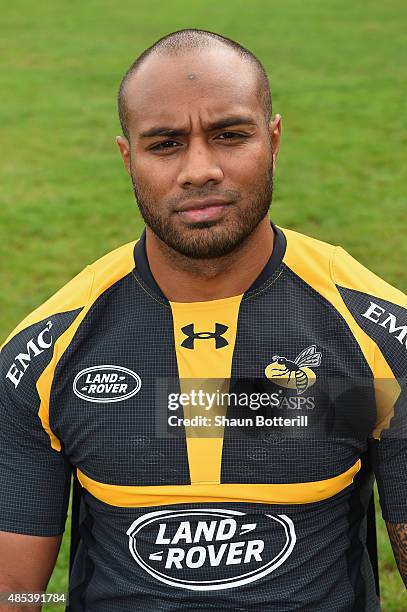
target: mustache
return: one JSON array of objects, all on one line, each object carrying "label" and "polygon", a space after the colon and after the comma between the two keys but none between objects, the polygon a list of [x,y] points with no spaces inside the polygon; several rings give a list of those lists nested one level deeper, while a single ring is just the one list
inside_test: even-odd
[{"label": "mustache", "polygon": [[[241,199],[241,195],[238,190],[230,189],[210,189],[206,188],[202,189],[189,190],[165,201],[167,205],[171,209],[177,208],[185,202],[196,199],[215,198],[221,198],[234,203]],[[138,182],[135,176],[131,173],[131,179],[134,191],[137,196]]]}]

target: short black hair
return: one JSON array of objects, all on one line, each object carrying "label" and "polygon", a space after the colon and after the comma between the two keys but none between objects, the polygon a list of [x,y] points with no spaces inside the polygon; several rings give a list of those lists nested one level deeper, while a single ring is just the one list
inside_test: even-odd
[{"label": "short black hair", "polygon": [[130,78],[144,61],[152,54],[173,55],[188,51],[210,47],[214,42],[222,44],[237,52],[242,59],[251,63],[257,73],[259,88],[258,86],[259,95],[264,111],[266,122],[270,121],[272,112],[272,99],[268,77],[265,69],[262,64],[254,54],[242,45],[231,39],[210,31],[199,29],[183,29],[168,34],[158,40],[152,45],[143,51],[127,70],[121,81],[118,92],[118,110],[120,122],[124,136],[129,140],[128,117],[126,98],[126,86]]}]

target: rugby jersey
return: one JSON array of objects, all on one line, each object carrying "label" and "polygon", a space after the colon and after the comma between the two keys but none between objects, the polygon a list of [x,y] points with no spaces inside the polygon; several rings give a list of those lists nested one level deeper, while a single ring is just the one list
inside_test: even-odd
[{"label": "rugby jersey", "polygon": [[0,530],[42,536],[62,534],[66,519],[71,469],[75,470],[83,491],[84,516],[80,526],[80,540],[69,582],[70,610],[102,612],[193,610],[219,610],[369,612],[380,609],[365,541],[367,506],[376,475],[384,520],[407,523],[407,445],[406,441],[407,297],[358,263],[341,248],[271,224],[275,235],[273,253],[264,269],[245,294],[204,302],[182,303],[168,301],[153,278],[145,253],[145,237],[112,251],[88,267],[30,315],[10,335],[1,350],[0,461]]}]

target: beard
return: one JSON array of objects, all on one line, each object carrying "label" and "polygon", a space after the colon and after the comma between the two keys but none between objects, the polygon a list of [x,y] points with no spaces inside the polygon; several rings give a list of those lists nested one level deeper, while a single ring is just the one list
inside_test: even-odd
[{"label": "beard", "polygon": [[[228,255],[240,247],[252,233],[268,213],[272,201],[273,189],[273,168],[271,160],[267,167],[259,179],[248,201],[235,205],[240,199],[239,191],[227,190],[219,191],[204,189],[182,193],[182,197],[165,202],[165,206],[161,209],[169,212],[165,214],[160,213],[160,208],[156,204],[151,189],[131,173],[133,188],[140,212],[145,223],[162,242],[181,255],[194,259],[214,259]],[[185,201],[195,198],[203,198],[212,196],[222,197],[231,201],[232,210],[227,211],[226,218],[219,221],[203,221],[190,224],[176,222],[177,213],[173,212],[175,207]]]}]

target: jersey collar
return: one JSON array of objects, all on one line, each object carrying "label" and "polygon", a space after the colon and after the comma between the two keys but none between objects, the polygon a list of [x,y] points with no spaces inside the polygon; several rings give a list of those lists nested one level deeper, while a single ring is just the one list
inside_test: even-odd
[{"label": "jersey collar", "polygon": [[[262,271],[245,293],[247,295],[255,292],[267,282],[282,262],[286,249],[286,237],[280,228],[270,221],[274,234],[274,242],[273,251],[268,261]],[[162,292],[155,280],[152,274],[148,261],[146,253],[146,231],[145,228],[134,249],[135,271],[141,279],[160,300],[168,304],[168,300]]]}]

